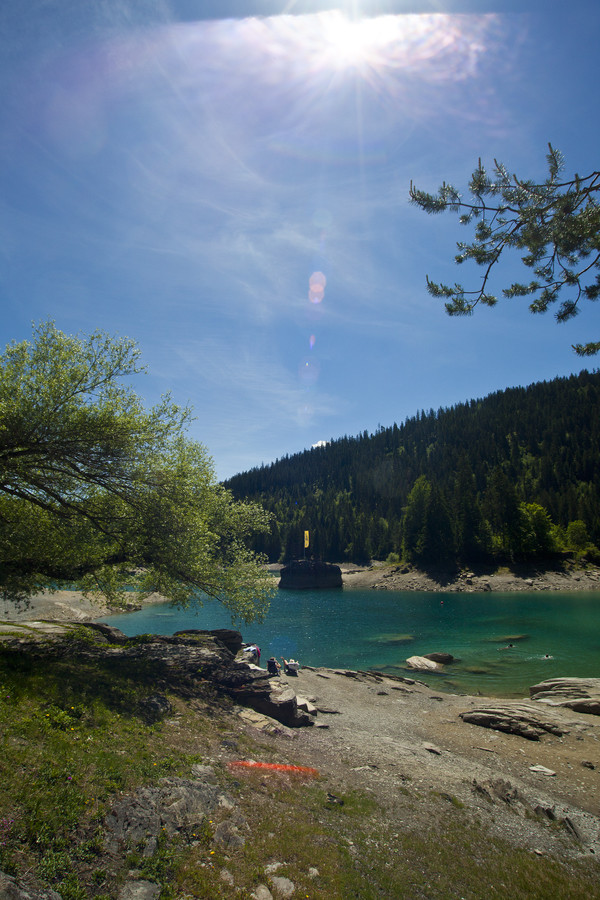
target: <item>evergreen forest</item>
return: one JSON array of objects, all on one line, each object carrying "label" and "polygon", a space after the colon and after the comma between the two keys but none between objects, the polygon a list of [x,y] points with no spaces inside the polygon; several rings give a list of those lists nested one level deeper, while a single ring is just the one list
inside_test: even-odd
[{"label": "evergreen forest", "polygon": [[[234,476],[226,484],[237,499],[257,501],[273,514],[271,532],[257,537],[253,548],[266,554],[270,562],[285,562],[306,554],[330,561],[364,563],[372,559],[406,562],[425,567],[437,564],[461,565],[546,558],[568,551],[598,561],[600,537],[600,371],[583,371],[579,374],[498,392],[448,408],[419,412],[404,422],[352,437],[346,436]],[[310,531],[309,549],[304,551],[304,531]]]}]

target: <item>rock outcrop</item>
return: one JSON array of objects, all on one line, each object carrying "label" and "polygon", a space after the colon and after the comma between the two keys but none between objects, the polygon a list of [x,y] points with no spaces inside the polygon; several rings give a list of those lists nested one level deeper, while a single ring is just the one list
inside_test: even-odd
[{"label": "rock outcrop", "polygon": [[[106,845],[109,852],[116,853],[134,847],[140,848],[143,856],[149,858],[156,852],[160,836],[164,832],[171,836],[181,833],[191,838],[198,831],[217,808],[235,810],[234,802],[208,777],[188,778],[170,777],[162,779],[157,786],[142,787],[134,795],[127,795],[117,800],[104,822],[107,835]],[[233,814],[233,822],[228,820],[228,827],[237,833],[240,847],[245,842],[240,830],[246,823],[240,816]]]},{"label": "rock outcrop", "polygon": [[280,572],[279,589],[316,589],[339,588],[343,586],[341,569],[337,565],[315,560],[296,560],[283,567]]},{"label": "rock outcrop", "polygon": [[114,627],[103,624],[86,623],[77,627],[90,631],[92,641],[62,634],[45,641],[28,637],[13,639],[12,644],[37,655],[62,655],[97,658],[101,656],[113,665],[134,665],[139,672],[151,672],[152,695],[139,703],[137,711],[147,723],[155,722],[169,713],[170,705],[164,691],[170,690],[185,698],[191,698],[199,694],[206,686],[289,727],[313,725],[314,716],[298,706],[296,695],[286,682],[270,678],[266,671],[235,657],[242,645],[242,637],[239,632],[228,629],[211,631],[195,630],[179,632],[172,636],[148,635],[130,638]]},{"label": "rock outcrop", "polygon": [[550,733],[561,737],[565,730],[556,722],[543,717],[537,709],[516,703],[514,704],[501,704],[469,710],[459,714],[463,721],[490,729],[521,736],[530,740],[538,741],[543,734]]},{"label": "rock outcrop", "polygon": [[549,705],[567,707],[576,711],[600,716],[600,678],[572,678],[564,677],[545,681],[530,687],[530,695],[532,699]]},{"label": "rock outcrop", "polygon": [[23,887],[18,883],[16,879],[0,871],[0,896],[1,900],[61,900],[61,896],[49,888],[38,890]]}]

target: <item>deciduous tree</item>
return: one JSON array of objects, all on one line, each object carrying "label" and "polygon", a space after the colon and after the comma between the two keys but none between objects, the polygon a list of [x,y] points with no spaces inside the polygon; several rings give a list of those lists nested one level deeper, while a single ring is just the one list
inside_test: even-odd
[{"label": "deciduous tree", "polygon": [[0,360],[0,595],[16,601],[38,590],[70,582],[115,600],[131,587],[144,593],[157,591],[181,605],[200,600],[204,594],[219,600],[238,618],[248,621],[266,611],[272,581],[246,543],[254,532],[268,530],[268,516],[257,504],[237,502],[215,479],[212,462],[204,447],[185,436],[191,411],[174,404],[168,396],[148,411],[128,381],[141,370],[138,347],[130,340],[113,338],[99,331],[87,337],[67,336],[49,322],[35,329],[33,340],[10,344]]}]

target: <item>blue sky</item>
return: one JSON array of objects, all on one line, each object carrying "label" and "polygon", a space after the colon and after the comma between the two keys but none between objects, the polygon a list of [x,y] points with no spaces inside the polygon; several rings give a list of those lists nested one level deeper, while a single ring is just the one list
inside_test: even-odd
[{"label": "blue sky", "polygon": [[565,154],[567,173],[597,170],[600,7],[596,0],[563,2],[347,0],[338,4],[308,0],[194,2],[190,0],[31,0],[3,5],[0,14],[0,151],[1,345],[31,336],[31,323],[51,318],[68,334],[101,329],[137,340],[149,371],[135,386],[150,404],[166,391],[196,409],[191,435],[208,446],[219,479],[332,438],[398,423],[415,413],[591,367],[572,353],[571,343],[600,339],[600,309],[589,304],[574,321],[558,326],[551,315],[531,316],[523,300],[506,301],[466,319],[450,319],[425,289],[425,276],[477,285],[480,274],[454,265],[455,240],[469,236],[452,215],[431,218],[408,204],[409,182],[434,191],[444,179],[463,188],[480,155],[485,164],[497,158],[525,177],[543,177],[548,140]]}]

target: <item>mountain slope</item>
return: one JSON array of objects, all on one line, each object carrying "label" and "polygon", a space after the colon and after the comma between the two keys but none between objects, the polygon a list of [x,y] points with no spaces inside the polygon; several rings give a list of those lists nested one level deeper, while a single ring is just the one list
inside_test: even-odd
[{"label": "mountain slope", "polygon": [[600,540],[600,371],[583,371],[577,375],[499,392],[446,409],[421,411],[401,424],[353,437],[344,437],[235,476],[226,483],[236,497],[258,500],[275,515],[272,533],[255,545],[273,561],[303,554],[303,531],[311,532],[310,552],[330,560],[384,558],[392,552],[420,564],[450,558],[465,561],[502,556],[525,558],[562,549],[580,550]]}]

